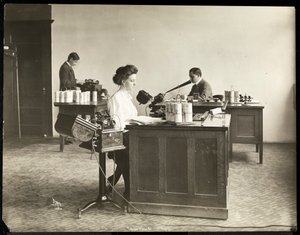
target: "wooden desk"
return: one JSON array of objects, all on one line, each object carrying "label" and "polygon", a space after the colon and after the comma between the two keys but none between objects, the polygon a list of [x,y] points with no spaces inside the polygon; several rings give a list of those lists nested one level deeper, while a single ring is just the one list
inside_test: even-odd
[{"label": "wooden desk", "polygon": [[[263,162],[263,110],[264,106],[261,104],[227,104],[225,112],[231,114],[230,137],[231,138],[230,143],[231,141],[230,151],[232,151],[232,146],[234,143],[251,144],[256,144],[256,152],[259,152],[259,163],[262,164]],[[193,103],[193,113],[203,113],[211,109],[224,106],[222,105],[224,104],[212,102],[202,103],[195,102],[197,103]],[[164,102],[157,105],[164,106]],[[229,155],[232,156],[232,154]]]},{"label": "wooden desk", "polygon": [[[91,102],[82,104],[74,103],[54,103],[54,106],[59,107],[59,113],[71,115],[90,115],[92,119],[93,118],[95,113],[103,110],[107,110],[107,100],[101,100],[103,101],[95,102]],[[60,151],[64,152],[63,151],[64,147],[64,137],[60,136]]]},{"label": "wooden desk", "polygon": [[[229,140],[228,131],[230,123],[230,115],[226,114],[223,118],[211,118],[211,115],[203,122],[195,122],[195,126],[140,125],[125,127],[129,130],[130,172],[130,202],[143,213],[171,215],[228,219],[227,199],[228,201],[228,168]],[[128,206],[128,212],[136,212],[135,208]]]},{"label": "wooden desk", "polygon": [[[259,163],[262,164],[263,162],[263,110],[264,106],[260,104],[228,104],[225,112],[231,115],[230,136],[231,140],[230,139],[231,145],[235,143],[250,144],[256,144],[256,152],[259,152]],[[212,107],[195,103],[193,106],[193,113],[202,113],[212,108],[219,107],[221,106],[214,106]],[[232,152],[232,145],[230,149]],[[232,156],[232,154],[229,155]]]}]

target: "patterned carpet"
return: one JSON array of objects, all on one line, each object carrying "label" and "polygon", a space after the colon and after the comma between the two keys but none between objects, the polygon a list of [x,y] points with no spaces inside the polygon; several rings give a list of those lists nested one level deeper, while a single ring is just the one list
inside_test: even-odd
[{"label": "patterned carpet", "polygon": [[[296,146],[291,144],[264,144],[264,165],[258,164],[258,155],[255,151],[255,145],[234,145],[233,161],[229,165],[229,200],[228,204],[229,214],[227,220],[208,219],[126,213],[109,203],[102,208],[95,206],[90,208],[82,214],[82,218],[78,219],[77,209],[84,206],[88,202],[96,198],[98,191],[98,167],[95,155],[92,159],[88,150],[77,147],[79,143],[67,145],[63,153],[59,151],[59,139],[48,139],[23,138],[19,141],[8,141],[4,142],[3,157],[3,219],[11,232],[89,232],[154,231],[200,231],[288,231],[296,225]],[[107,164],[108,176],[113,172],[113,161],[108,159]],[[52,198],[63,205],[61,210],[56,209],[52,204]],[[118,183],[117,189],[121,194],[123,190],[123,181]],[[122,203],[121,199],[115,194],[114,199]]]}]

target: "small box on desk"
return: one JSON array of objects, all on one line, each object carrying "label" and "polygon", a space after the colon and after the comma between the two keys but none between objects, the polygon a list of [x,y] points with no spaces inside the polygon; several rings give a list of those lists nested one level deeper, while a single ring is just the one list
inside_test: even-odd
[{"label": "small box on desk", "polygon": [[110,129],[104,129],[101,133],[100,139],[99,143],[100,142],[102,146],[102,152],[105,152],[105,150],[109,151],[111,149],[119,149],[119,147],[124,148],[125,148],[123,144],[123,132],[122,130]]},{"label": "small box on desk", "polygon": [[79,146],[80,147],[91,150],[95,149],[94,150],[99,153],[101,150],[102,154],[103,152],[107,152],[124,149],[126,148],[123,144],[123,132],[122,130],[110,129],[103,129],[99,134],[99,135],[94,137],[93,140],[86,142],[81,143]]}]

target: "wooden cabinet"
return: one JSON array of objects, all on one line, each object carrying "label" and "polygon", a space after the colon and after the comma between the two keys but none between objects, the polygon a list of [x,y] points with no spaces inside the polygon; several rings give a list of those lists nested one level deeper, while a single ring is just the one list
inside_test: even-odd
[{"label": "wooden cabinet", "polygon": [[[178,127],[152,126],[129,126],[130,173],[130,200],[132,204],[142,212],[147,213],[212,218],[227,219],[228,215],[227,204],[228,149],[228,143],[229,139],[228,132],[228,126],[212,127],[194,126],[190,127],[176,126]],[[129,212],[136,212],[134,208],[129,207]]]},{"label": "wooden cabinet", "polygon": [[235,143],[252,144],[256,144],[256,151],[259,152],[259,163],[263,164],[263,105],[239,106],[232,106],[227,107],[227,112],[231,114],[231,125],[230,132],[231,144]]}]

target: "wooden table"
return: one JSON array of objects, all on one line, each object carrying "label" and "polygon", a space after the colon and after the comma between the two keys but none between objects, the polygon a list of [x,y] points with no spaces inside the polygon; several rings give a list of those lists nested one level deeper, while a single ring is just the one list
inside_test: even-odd
[{"label": "wooden table", "polygon": [[[227,199],[228,201],[228,166],[229,144],[230,139],[228,133],[230,122],[230,114],[225,114],[222,116],[214,117],[210,116],[203,122],[194,122],[194,125],[188,126],[152,125],[138,125],[125,127],[129,130],[130,172],[130,202],[143,213],[172,215],[226,219],[228,218]],[[129,206],[128,212],[137,212],[134,208]]]},{"label": "wooden table", "polygon": [[[121,208],[122,207],[118,204],[105,196],[106,178],[105,180],[106,174],[106,152],[116,151],[120,150],[125,149],[123,142],[119,144],[117,143],[112,144],[112,142],[108,141],[106,137],[105,141],[102,134],[107,134],[113,138],[116,136],[112,133],[119,132],[119,130],[110,129],[106,129],[101,131],[101,135],[97,139],[97,145],[99,146],[98,150],[99,156],[99,174],[98,189],[99,187],[98,195],[96,199],[92,201],[87,203],[84,207],[78,209],[78,217],[81,218],[81,214],[86,210],[94,205],[98,204],[98,205],[102,206],[106,203],[112,203],[117,206]],[[54,103],[55,106],[59,107],[59,113],[70,115],[91,115],[91,118],[93,118],[96,112],[101,112],[99,111],[107,110],[107,100],[103,100],[99,102],[91,102],[82,104],[72,103]],[[60,150],[63,151],[64,139],[61,135],[60,138]],[[118,141],[118,138],[115,138],[114,141]]]},{"label": "wooden table", "polygon": [[[84,206],[82,208],[78,208],[78,218],[80,219],[83,212],[89,208],[97,204],[101,207],[106,203],[111,203],[118,207],[122,209],[122,206],[118,203],[105,196],[106,178],[106,153],[112,151],[116,151],[121,150],[126,148],[123,144],[118,146],[107,148],[100,147],[99,154],[99,170],[98,191],[98,195],[95,200],[93,200],[89,202]],[[102,141],[100,137],[98,145],[102,146]]]},{"label": "wooden table", "polygon": [[[90,115],[92,119],[93,118],[95,113],[100,111],[107,110],[107,100],[100,100],[102,101],[94,102],[90,102],[81,104],[77,103],[54,103],[54,106],[59,107],[59,113],[70,115]],[[64,152],[63,151],[64,147],[64,137],[60,135],[60,151]]]}]

